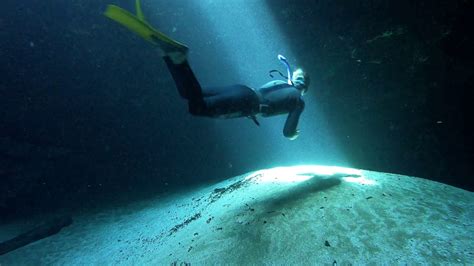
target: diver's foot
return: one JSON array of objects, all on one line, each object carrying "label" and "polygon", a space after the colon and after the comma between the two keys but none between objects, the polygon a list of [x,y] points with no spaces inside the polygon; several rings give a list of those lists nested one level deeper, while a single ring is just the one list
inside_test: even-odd
[{"label": "diver's foot", "polygon": [[159,31],[155,30],[153,35],[150,36],[150,38],[154,44],[158,46],[162,52],[162,55],[170,58],[173,64],[181,64],[186,61],[187,57],[188,50],[189,50],[187,46],[172,39],[167,36]]},{"label": "diver's foot", "polygon": [[187,51],[184,52],[180,51],[177,51],[173,52],[165,53],[166,57],[167,56],[171,59],[172,63],[178,65],[184,63],[187,59]]}]

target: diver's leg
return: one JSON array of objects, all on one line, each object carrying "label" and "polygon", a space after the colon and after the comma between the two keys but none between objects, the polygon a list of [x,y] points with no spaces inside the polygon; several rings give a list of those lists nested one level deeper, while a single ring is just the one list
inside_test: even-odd
[{"label": "diver's leg", "polygon": [[173,63],[172,59],[165,55],[164,59],[175,83],[179,93],[181,97],[187,99],[188,101],[189,112],[194,115],[206,115],[205,108],[205,104],[203,99],[203,95],[201,87],[191,68],[186,60],[180,64]]},{"label": "diver's leg", "polygon": [[187,61],[187,57],[188,47],[185,45],[171,38],[160,31],[155,29],[146,21],[141,8],[140,0],[136,0],[136,14],[133,14],[115,5],[108,5],[104,15],[122,25],[159,48],[171,73],[181,96],[189,100],[190,113],[200,113],[204,107],[201,88]]},{"label": "diver's leg", "polygon": [[210,88],[204,88],[205,116],[225,118],[246,117],[258,114],[260,102],[258,96],[254,90],[244,85],[233,85],[233,86]]},{"label": "diver's leg", "polygon": [[190,66],[187,60],[180,64],[174,64],[169,57],[165,56],[164,59],[168,68],[177,87],[179,93],[181,97],[189,100],[202,98],[202,91],[201,87]]}]

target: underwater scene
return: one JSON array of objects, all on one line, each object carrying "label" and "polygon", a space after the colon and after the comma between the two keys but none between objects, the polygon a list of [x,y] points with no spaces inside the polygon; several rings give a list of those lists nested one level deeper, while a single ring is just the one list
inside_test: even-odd
[{"label": "underwater scene", "polygon": [[0,15],[0,265],[427,265],[474,265],[474,152],[473,133],[474,72],[473,1],[307,0],[3,0]]}]

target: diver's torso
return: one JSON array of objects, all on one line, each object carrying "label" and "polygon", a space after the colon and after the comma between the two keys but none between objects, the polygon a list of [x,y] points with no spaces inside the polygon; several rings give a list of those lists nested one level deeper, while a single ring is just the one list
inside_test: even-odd
[{"label": "diver's torso", "polygon": [[260,95],[261,99],[261,116],[272,116],[290,112],[300,105],[304,104],[301,96],[301,92],[291,85],[284,81],[280,80],[276,80],[267,83],[258,89],[257,90]]}]

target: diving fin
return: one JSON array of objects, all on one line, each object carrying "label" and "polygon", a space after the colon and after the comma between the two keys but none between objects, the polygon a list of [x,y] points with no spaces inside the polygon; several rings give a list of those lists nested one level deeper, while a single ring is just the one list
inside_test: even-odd
[{"label": "diving fin", "polygon": [[162,49],[164,53],[172,58],[178,55],[184,56],[185,59],[188,50],[187,46],[170,38],[163,33],[153,28],[150,24],[146,22],[142,11],[140,1],[136,0],[135,4],[136,10],[136,16],[126,10],[115,5],[108,5],[104,15],[120,24],[141,37]]},{"label": "diving fin", "polygon": [[137,16],[139,20],[144,21],[145,21],[145,18],[143,12],[141,8],[141,2],[138,0],[136,0],[135,5]]}]

